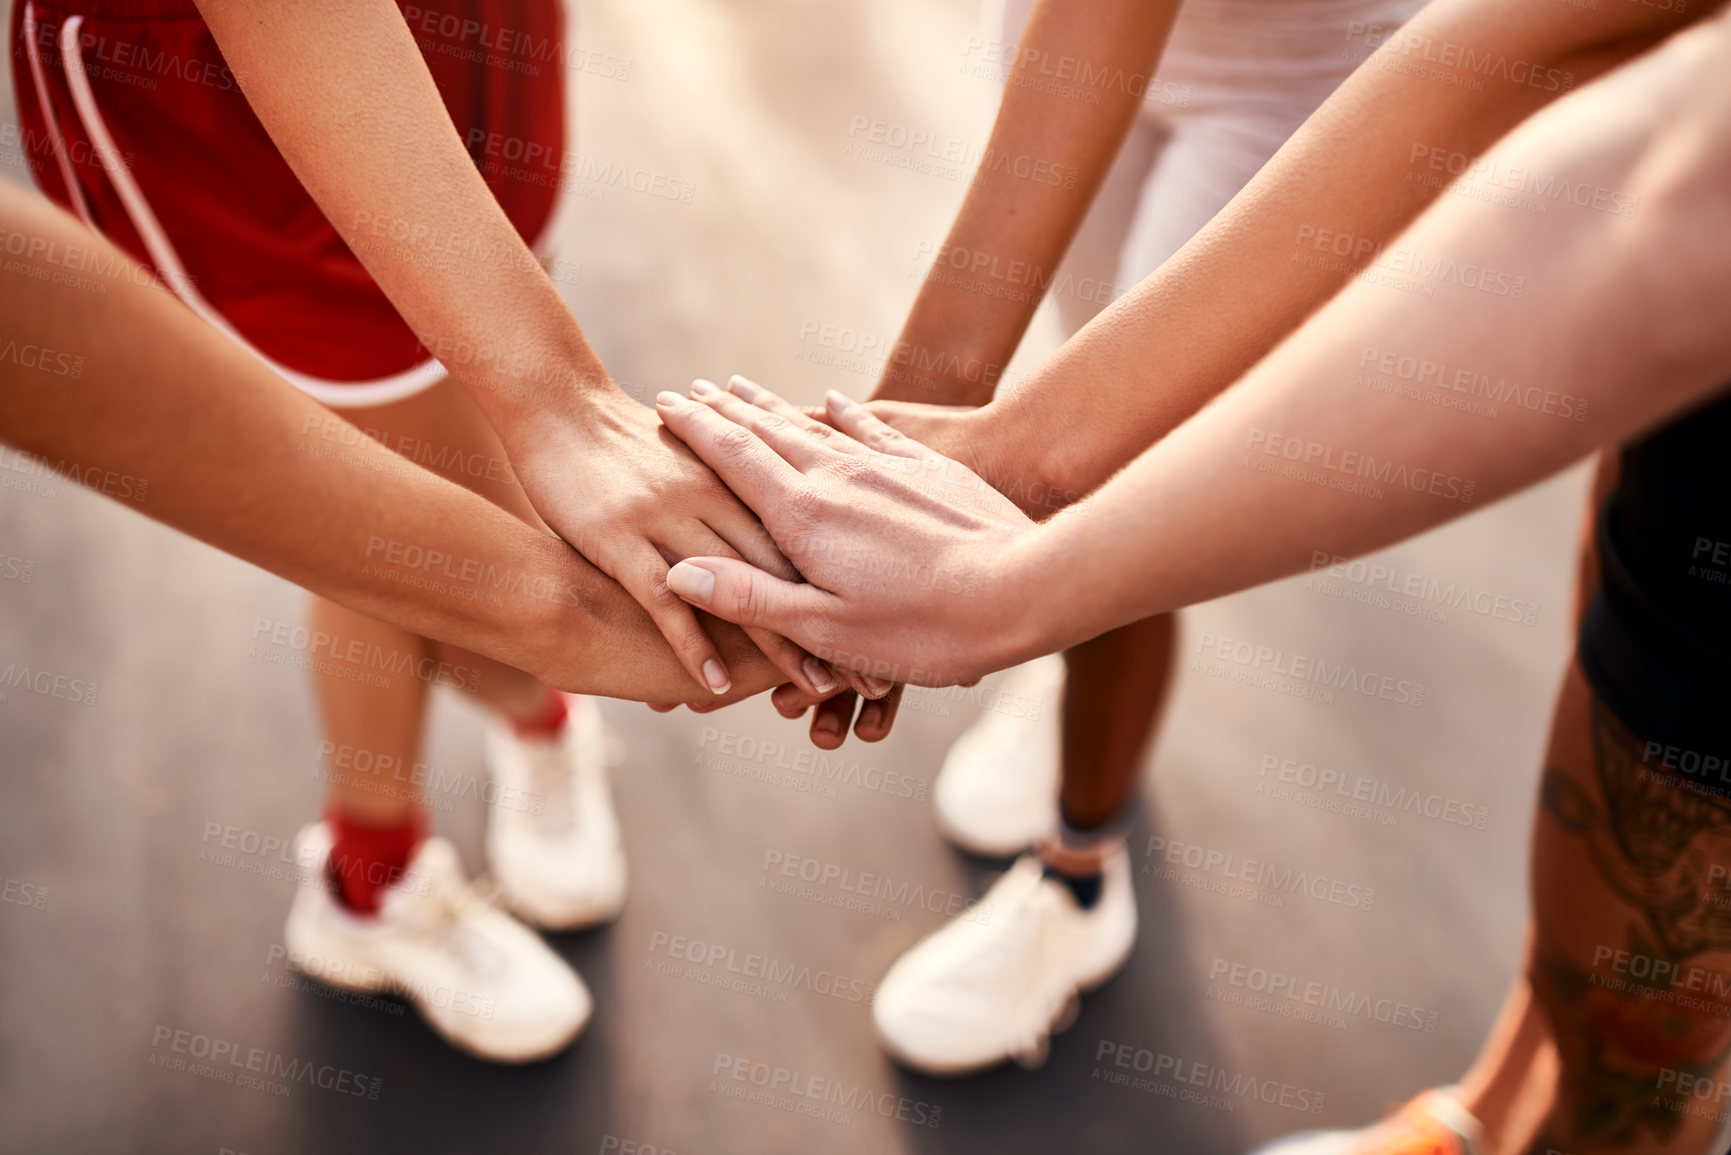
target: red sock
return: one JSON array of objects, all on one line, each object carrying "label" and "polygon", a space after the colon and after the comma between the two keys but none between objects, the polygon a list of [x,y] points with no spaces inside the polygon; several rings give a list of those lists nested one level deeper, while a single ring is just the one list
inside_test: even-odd
[{"label": "red sock", "polygon": [[325,819],[333,831],[334,839],[327,870],[342,905],[354,913],[377,914],[384,890],[403,876],[411,858],[425,836],[426,817],[418,810],[412,810],[397,823],[379,824],[350,816],[333,804],[327,810]]},{"label": "red sock", "polygon": [[569,712],[564,693],[549,688],[544,705],[530,714],[509,716],[511,723],[518,737],[526,739],[552,740],[562,733],[567,722]]}]

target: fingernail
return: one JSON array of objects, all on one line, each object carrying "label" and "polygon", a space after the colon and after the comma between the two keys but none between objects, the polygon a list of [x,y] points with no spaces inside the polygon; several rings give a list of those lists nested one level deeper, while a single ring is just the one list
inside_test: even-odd
[{"label": "fingernail", "polygon": [[673,405],[685,399],[675,392],[663,390],[657,393],[656,398],[657,405]]},{"label": "fingernail", "polygon": [[696,379],[691,386],[691,395],[696,396],[708,396],[721,392],[714,384],[704,379]]},{"label": "fingernail", "polygon": [[741,376],[735,375],[729,378],[729,390],[746,401],[753,401],[764,392],[763,388]]},{"label": "fingernail", "polygon": [[826,392],[826,402],[834,409],[838,411],[845,411],[855,407],[857,403],[850,398],[838,391],[832,389]]},{"label": "fingernail", "polygon": [[856,731],[876,730],[881,728],[884,708],[881,704],[874,702],[869,702],[862,707],[860,715],[856,723]]},{"label": "fingernail", "polygon": [[814,728],[816,732],[832,735],[839,735],[843,724],[841,719],[832,713],[823,712],[814,723]]},{"label": "fingernail", "polygon": [[881,698],[887,694],[893,686],[893,683],[875,678],[861,675],[861,680],[869,695],[872,699]]},{"label": "fingernail", "polygon": [[731,681],[723,666],[718,660],[712,658],[705,661],[702,668],[708,686],[717,695],[725,694],[731,688]]},{"label": "fingernail", "polygon": [[837,683],[834,677],[823,663],[811,657],[807,657],[802,664],[804,670],[814,690],[820,693],[828,693],[836,687]]},{"label": "fingernail", "polygon": [[715,584],[715,575],[709,571],[682,561],[669,570],[667,580],[669,588],[683,598],[708,606],[712,600]]}]

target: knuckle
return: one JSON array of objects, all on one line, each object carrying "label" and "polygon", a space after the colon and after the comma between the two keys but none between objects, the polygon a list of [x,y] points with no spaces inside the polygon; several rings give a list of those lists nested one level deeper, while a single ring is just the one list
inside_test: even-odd
[{"label": "knuckle", "polygon": [[733,426],[718,433],[715,438],[715,445],[718,450],[736,458],[746,454],[754,443],[755,438],[751,431],[739,426]]}]

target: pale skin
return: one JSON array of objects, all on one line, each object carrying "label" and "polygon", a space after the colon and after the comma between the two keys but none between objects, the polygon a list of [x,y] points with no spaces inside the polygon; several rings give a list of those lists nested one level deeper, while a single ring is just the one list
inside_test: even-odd
[{"label": "pale skin", "polygon": [[[8,231],[42,242],[19,259],[44,275],[0,275],[0,309],[7,343],[65,354],[48,362],[66,373],[24,366],[19,356],[0,360],[0,438],[44,463],[78,468],[76,479],[145,514],[321,594],[343,613],[428,638],[448,663],[480,668],[484,688],[503,670],[522,671],[564,690],[643,700],[714,700],[712,693],[692,681],[647,614],[623,589],[556,537],[382,447],[285,382],[200,320],[115,249],[59,209],[12,184],[0,185],[0,217]],[[444,589],[392,581],[377,572],[388,545],[398,543],[452,559],[457,578]],[[773,686],[782,677],[739,631],[710,621],[737,676],[729,700]],[[51,281],[50,244],[56,254],[97,249],[99,267],[119,269],[98,295]],[[521,578],[496,598],[472,596],[488,579],[461,580],[469,561]]]},{"label": "pale skin", "polygon": [[[1311,548],[1349,555],[1397,540],[1536,480],[1603,445],[1633,436],[1720,389],[1731,374],[1731,329],[1720,306],[1731,286],[1719,259],[1731,239],[1731,221],[1716,190],[1731,172],[1723,125],[1731,120],[1731,38],[1721,17],[1536,118],[1489,152],[1487,162],[1526,165],[1642,198],[1635,220],[1586,209],[1523,220],[1483,200],[1448,197],[1395,242],[1401,248],[1532,273],[1533,310],[1459,285],[1426,298],[1359,281],[1348,288],[1220,398],[1132,464],[1085,504],[1037,528],[967,470],[912,443],[842,397],[830,400],[831,432],[749,384],[659,399],[663,415],[749,500],[780,511],[765,522],[813,585],[788,588],[738,566],[702,559],[674,568],[674,584],[697,604],[786,629],[810,647],[873,656],[883,673],[935,682],[1011,662],[1146,613],[1230,592],[1302,568]],[[1639,1110],[1653,1046],[1638,1024],[1658,1007],[1584,1004],[1558,976],[1591,973],[1593,944],[1612,936],[1661,936],[1666,928],[1630,898],[1629,865],[1608,862],[1606,828],[1620,819],[1602,788],[1629,762],[1629,746],[1573,673],[1558,706],[1535,848],[1536,935],[1527,970],[1462,1091],[1498,1151],[1702,1151],[1712,1121]],[[1354,386],[1368,346],[1422,351],[1453,365],[1476,365],[1588,403],[1584,422],[1511,407],[1489,421]],[[1292,443],[1301,459],[1332,461],[1354,447],[1443,479],[1438,485],[1386,487],[1378,498],[1250,469],[1252,451],[1282,467]],[[1725,1051],[1711,1015],[1685,1033],[1671,1065],[1724,1073]],[[1136,333],[1123,328],[1098,336],[1127,364],[1139,361]],[[1075,443],[1066,451],[1110,467],[1112,430],[1101,447]],[[860,570],[908,575],[898,583],[858,581]],[[867,626],[851,610],[881,601]],[[1461,480],[1474,482],[1471,505],[1458,500]]]}]

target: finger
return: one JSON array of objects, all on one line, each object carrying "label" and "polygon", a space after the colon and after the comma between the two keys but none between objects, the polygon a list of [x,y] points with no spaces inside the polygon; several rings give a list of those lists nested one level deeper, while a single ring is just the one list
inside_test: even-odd
[{"label": "finger", "polygon": [[844,440],[832,429],[822,434],[814,434],[787,417],[750,403],[738,396],[721,390],[708,381],[698,380],[693,383],[691,397],[732,421],[751,430],[782,457],[803,472],[827,460],[834,449],[825,444],[826,439]]},{"label": "finger", "polygon": [[893,726],[904,692],[905,687],[899,683],[882,699],[865,703],[855,724],[855,734],[864,742],[877,742],[888,736]]},{"label": "finger", "polygon": [[858,696],[851,691],[846,691],[816,705],[810,729],[810,740],[821,749],[832,750],[839,748],[844,742]]},{"label": "finger", "polygon": [[731,501],[720,511],[705,512],[705,524],[716,536],[724,548],[681,551],[677,556],[689,556],[700,553],[715,553],[720,556],[737,556],[773,575],[791,581],[802,580],[799,572],[782,553],[772,537],[752,511],[737,501]]},{"label": "finger", "polygon": [[719,697],[731,689],[731,677],[717,648],[702,627],[692,607],[668,585],[667,562],[656,549],[645,543],[638,563],[627,570],[622,583],[650,615],[682,665],[699,684]]},{"label": "finger", "polygon": [[744,627],[764,627],[812,650],[812,646],[802,639],[813,639],[818,628],[840,607],[838,598],[811,585],[779,580],[739,560],[715,557],[699,557],[682,560],[667,572],[668,588],[694,606]]},{"label": "finger", "polygon": [[781,716],[790,720],[800,718],[811,705],[815,705],[817,700],[796,683],[785,683],[773,690],[770,696],[771,703]]},{"label": "finger", "polygon": [[805,477],[750,430],[732,422],[709,407],[665,390],[656,396],[656,409],[663,423],[718,475],[722,482],[756,512],[774,508],[809,491]]},{"label": "finger", "polygon": [[933,456],[933,451],[885,423],[871,413],[869,409],[835,390],[830,390],[826,395],[826,412],[830,424],[864,446],[878,452],[904,457],[921,458]]},{"label": "finger", "polygon": [[676,709],[679,703],[646,703],[649,709],[657,713],[667,713]]},{"label": "finger", "polygon": [[[792,681],[801,685],[820,698],[834,692],[841,685],[828,666],[814,658],[797,645],[777,633],[751,626],[746,631],[749,638],[779,672]],[[700,523],[696,530],[680,534],[677,542],[660,543],[662,549],[675,558],[695,555],[739,558],[733,548],[706,524]],[[789,573],[775,576],[797,577],[797,573],[771,545],[771,551]],[[757,520],[741,508],[741,513],[755,525]]]},{"label": "finger", "polygon": [[759,627],[750,627],[745,630],[748,637],[778,670],[803,689],[821,699],[833,693],[842,685],[829,666],[810,655],[802,648],[781,635]]},{"label": "finger", "polygon": [[815,438],[841,451],[853,453],[863,453],[867,448],[848,436],[836,437],[837,429],[822,419],[823,409],[809,411],[793,405],[768,389],[740,375],[733,375],[728,382],[728,390],[743,401],[785,418]]}]

